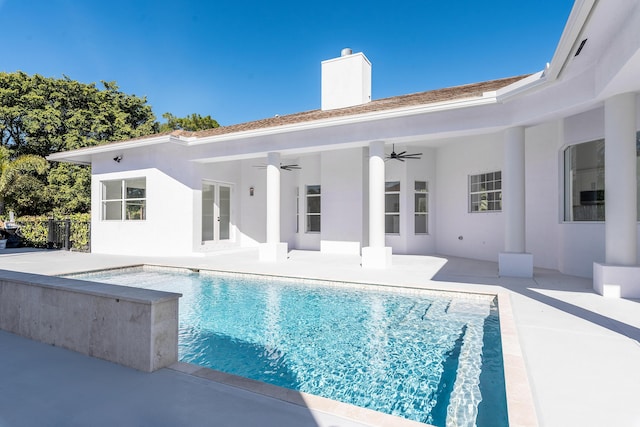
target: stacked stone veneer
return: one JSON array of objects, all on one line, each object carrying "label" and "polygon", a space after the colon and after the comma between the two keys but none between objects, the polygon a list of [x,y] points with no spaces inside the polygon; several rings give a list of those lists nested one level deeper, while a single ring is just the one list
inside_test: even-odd
[{"label": "stacked stone veneer", "polygon": [[0,329],[35,340],[61,347],[144,371],[151,372],[176,362],[178,354],[178,301],[180,294],[164,292],[63,278],[0,270]]}]

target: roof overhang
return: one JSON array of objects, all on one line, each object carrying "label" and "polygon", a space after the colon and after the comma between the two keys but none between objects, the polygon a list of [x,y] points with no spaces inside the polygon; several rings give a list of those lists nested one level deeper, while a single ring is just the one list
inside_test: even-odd
[{"label": "roof overhang", "polygon": [[402,118],[408,118],[422,115],[463,109],[495,104],[497,103],[497,95],[495,91],[485,92],[480,96],[407,107],[325,119],[237,132],[212,136],[198,137],[168,134],[119,142],[56,153],[49,155],[48,160],[90,165],[93,156],[108,153],[120,153],[126,150],[168,143],[178,144],[187,147],[194,147],[224,142],[259,139],[270,137],[346,126],[371,123],[383,120]]},{"label": "roof overhang", "polygon": [[107,153],[115,153],[130,149],[155,145],[160,144],[172,143],[182,145],[186,145],[186,141],[180,138],[170,134],[164,134],[162,135],[136,139],[83,148],[51,154],[45,158],[50,161],[66,162],[71,163],[87,165],[91,164],[91,159],[93,155]]}]

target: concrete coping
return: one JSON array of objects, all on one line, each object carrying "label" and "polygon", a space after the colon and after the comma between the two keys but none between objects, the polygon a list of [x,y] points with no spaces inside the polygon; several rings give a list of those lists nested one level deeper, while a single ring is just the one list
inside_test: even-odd
[{"label": "concrete coping", "polygon": [[55,289],[101,297],[151,305],[180,298],[182,294],[169,292],[123,286],[83,280],[70,277],[49,276],[5,270],[0,270],[0,280],[10,280],[16,283],[32,286]]}]

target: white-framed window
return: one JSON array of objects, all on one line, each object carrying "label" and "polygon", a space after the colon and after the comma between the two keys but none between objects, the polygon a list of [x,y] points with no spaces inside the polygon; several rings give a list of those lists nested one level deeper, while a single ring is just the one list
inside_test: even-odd
[{"label": "white-framed window", "polygon": [[101,181],[101,187],[102,215],[102,220],[146,220],[146,178],[142,177],[140,178],[134,178],[115,180]]},{"label": "white-framed window", "polygon": [[[572,145],[563,150],[564,170],[564,220],[570,222],[588,222],[605,221],[605,203],[606,199],[605,188],[605,139],[599,139]],[[640,221],[640,132],[636,132],[636,163],[637,167],[636,190],[638,198],[637,207],[637,220]]]},{"label": "white-framed window", "polygon": [[429,201],[429,195],[428,182],[424,181],[414,181],[414,234],[428,234],[428,223]]},{"label": "white-framed window", "polygon": [[385,233],[390,234],[400,234],[400,181],[390,181],[385,183]]},{"label": "white-framed window", "polygon": [[469,212],[473,213],[480,212],[494,212],[501,211],[502,191],[502,184],[501,171],[490,172],[469,176]]},{"label": "white-framed window", "polygon": [[604,192],[605,176],[604,152],[605,148],[605,139],[600,139],[569,146],[564,151],[564,170],[565,198],[564,221],[605,221],[605,196]]},{"label": "white-framed window", "polygon": [[321,232],[321,185],[306,185],[306,232]]},{"label": "white-framed window", "polygon": [[299,187],[296,187],[295,192],[296,208],[296,212],[295,219],[296,217],[295,232],[299,234],[300,214],[300,194]]}]

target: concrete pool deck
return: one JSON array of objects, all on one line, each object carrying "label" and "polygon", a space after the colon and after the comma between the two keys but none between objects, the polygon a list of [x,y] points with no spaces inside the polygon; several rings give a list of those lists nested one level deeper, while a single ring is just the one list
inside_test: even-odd
[{"label": "concrete pool deck", "polygon": [[[153,264],[217,270],[418,287],[483,293],[508,292],[540,426],[640,426],[640,408],[637,404],[640,388],[640,301],[604,298],[592,292],[592,280],[562,275],[553,271],[536,269],[534,279],[497,278],[497,263],[446,257],[393,256],[393,267],[386,270],[362,270],[358,256],[328,255],[316,252],[292,251],[284,263],[258,263],[256,250],[246,250],[184,258],[128,257],[22,249],[0,250],[0,269],[43,274],[58,274],[139,264]],[[170,369],[147,374],[5,333],[0,333],[0,426],[59,425],[197,425],[351,426],[383,424],[364,423],[324,410],[310,409]]]}]

